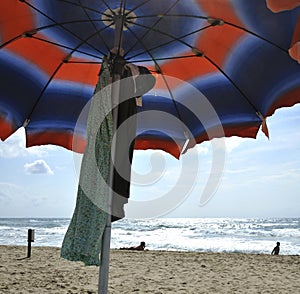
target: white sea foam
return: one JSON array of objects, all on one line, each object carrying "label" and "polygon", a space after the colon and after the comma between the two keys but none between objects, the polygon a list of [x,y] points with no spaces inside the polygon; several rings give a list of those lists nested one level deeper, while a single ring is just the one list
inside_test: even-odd
[{"label": "white sea foam", "polygon": [[[111,248],[117,248],[138,245],[140,241],[146,241],[147,249],[154,250],[232,252],[236,252],[269,254],[277,241],[281,241],[281,254],[300,254],[300,218],[280,219],[243,219],[221,218],[182,218],[178,219],[170,218],[163,218],[159,219],[124,219],[113,223],[112,230]],[[19,245],[27,245],[27,230],[30,228],[35,230],[35,241],[33,246],[51,246],[60,247],[69,223],[69,219],[12,219],[0,219],[0,244]]]}]

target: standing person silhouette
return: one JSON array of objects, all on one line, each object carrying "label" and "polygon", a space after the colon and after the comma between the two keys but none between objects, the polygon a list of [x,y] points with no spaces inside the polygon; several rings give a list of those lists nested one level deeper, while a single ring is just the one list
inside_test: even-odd
[{"label": "standing person silhouette", "polygon": [[279,255],[280,247],[280,242],[277,242],[277,244],[274,248],[271,253],[271,255]]}]

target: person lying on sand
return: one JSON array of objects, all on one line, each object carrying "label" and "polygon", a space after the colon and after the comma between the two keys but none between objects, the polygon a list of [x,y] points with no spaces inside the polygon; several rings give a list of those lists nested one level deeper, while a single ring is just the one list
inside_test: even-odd
[{"label": "person lying on sand", "polygon": [[121,250],[134,250],[143,251],[145,248],[146,247],[145,242],[142,241],[140,244],[141,245],[129,247],[127,248],[125,247],[119,249]]}]

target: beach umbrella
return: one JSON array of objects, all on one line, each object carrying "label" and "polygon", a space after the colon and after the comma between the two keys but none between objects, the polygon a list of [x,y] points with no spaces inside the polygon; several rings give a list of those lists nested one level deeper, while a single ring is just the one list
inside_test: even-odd
[{"label": "beach umbrella", "polygon": [[[296,0],[286,11],[285,1],[237,0],[167,0],[161,1],[151,0],[2,0],[0,4],[0,139],[5,140],[20,127],[25,126],[27,146],[54,144],[82,153],[85,149],[86,135],[85,122],[78,123],[78,118],[93,95],[103,59],[113,52],[128,63],[146,67],[156,78],[155,88],[143,95],[142,105],[138,109],[135,149],[161,149],[178,158],[194,145],[215,137],[234,136],[255,138],[260,127],[268,135],[266,120],[276,109],[300,102],[300,72],[298,48],[300,11]],[[282,2],[281,8],[275,8]]]},{"label": "beach umbrella", "polygon": [[[292,105],[298,102],[299,80],[299,65],[289,54],[290,47],[297,48],[297,28],[299,12],[297,8],[286,11],[275,13],[268,8],[265,1],[204,1],[199,0],[141,1],[63,1],[59,0],[43,1],[13,1],[1,1],[0,21],[1,29],[0,60],[1,64],[0,92],[0,137],[3,141],[20,127],[25,125],[27,146],[47,144],[56,144],[82,153],[85,143],[85,131],[75,133],[78,139],[76,146],[72,146],[75,125],[82,108],[92,96],[102,59],[114,46],[114,20],[121,6],[124,16],[124,24],[122,45],[125,60],[135,64],[147,66],[157,77],[156,90],[145,96],[141,112],[155,109],[170,113],[182,120],[197,144],[207,139],[207,131],[215,126],[213,120],[203,127],[182,104],[190,106],[195,114],[201,111],[199,106],[178,82],[167,82],[170,76],[190,84],[203,93],[215,110],[227,136],[255,137],[263,121],[279,107]],[[186,140],[186,134],[183,128],[162,121],[138,120],[136,149],[159,148],[178,157]]]}]

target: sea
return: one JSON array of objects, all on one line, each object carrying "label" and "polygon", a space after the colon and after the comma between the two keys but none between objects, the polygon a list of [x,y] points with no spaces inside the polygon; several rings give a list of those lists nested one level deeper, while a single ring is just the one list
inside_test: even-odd
[{"label": "sea", "polygon": [[[146,249],[153,250],[182,251],[207,252],[230,252],[264,254],[270,254],[278,241],[282,244],[280,254],[287,255],[300,255],[300,218],[167,218],[145,219],[125,219],[112,223],[111,248],[117,249],[121,247],[136,246],[142,241],[146,242]],[[71,219],[61,218],[0,218],[0,245],[22,245],[27,246],[27,237],[28,229],[34,229],[34,242],[31,246],[44,246],[61,247],[63,239]]]}]

